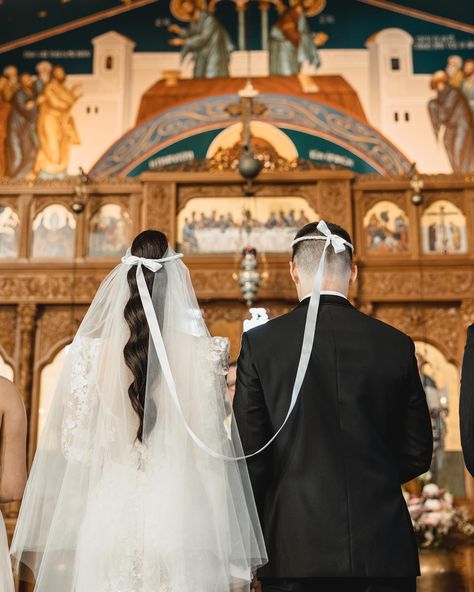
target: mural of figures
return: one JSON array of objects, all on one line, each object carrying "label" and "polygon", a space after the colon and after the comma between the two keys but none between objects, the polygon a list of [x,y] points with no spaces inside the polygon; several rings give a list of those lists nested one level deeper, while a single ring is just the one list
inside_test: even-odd
[{"label": "mural of figures", "polygon": [[7,174],[7,154],[6,156],[8,134],[9,116],[11,108],[10,104],[16,92],[19,88],[18,75],[18,69],[14,66],[8,66],[4,68],[3,73],[0,77],[0,176]]},{"label": "mural of figures", "polygon": [[194,78],[208,78],[227,77],[229,73],[229,67],[230,53],[234,48],[228,33],[221,23],[196,0],[171,0],[171,11],[175,17],[182,21],[190,21],[187,29],[183,28],[176,24],[172,24],[168,27],[168,31],[178,36],[168,41],[170,45],[182,48],[181,53],[183,59],[188,55],[192,55],[194,62]]},{"label": "mural of figures", "polygon": [[54,204],[45,208],[35,218],[33,222],[33,233],[32,258],[56,258],[73,257],[74,255],[76,221],[72,213],[63,206],[58,204]]},{"label": "mural of figures", "polygon": [[280,17],[270,31],[269,62],[270,75],[282,75],[286,76],[297,75],[305,62],[317,69],[320,65],[320,57],[316,46],[323,45],[327,40],[327,36],[323,33],[313,34],[310,30],[307,17],[316,15],[323,10],[326,4],[326,0],[292,0],[290,8],[281,0],[273,0]]},{"label": "mural of figures", "polygon": [[197,198],[190,200],[178,216],[178,233],[179,247],[182,252],[190,254],[211,253],[231,253],[240,252],[244,247],[251,246],[262,252],[289,252],[291,243],[298,229],[311,221],[318,220],[318,216],[304,199],[296,197],[286,198],[255,198],[251,201],[244,199]]},{"label": "mural of figures", "polygon": [[[464,91],[460,88],[463,83],[463,69],[449,75],[446,71],[436,71],[431,79],[431,88],[437,91],[437,96],[428,103],[429,114],[435,135],[438,141],[442,136],[442,129],[444,128],[443,142],[454,173],[468,172],[474,170],[474,121],[472,112]],[[451,85],[450,80],[455,82],[456,86]]]},{"label": "mural of figures", "polygon": [[5,175],[14,178],[31,180],[37,177],[47,179],[66,177],[69,160],[70,146],[80,142],[70,110],[80,97],[78,84],[69,89],[65,84],[66,76],[63,68],[42,60],[36,66],[36,77],[26,72],[19,74],[15,66],[7,66],[0,77],[0,176]]},{"label": "mural of figures", "polygon": [[402,254],[408,252],[409,246],[409,226],[408,219],[404,211],[391,201],[381,201],[374,205],[366,214],[364,218],[364,227],[366,238],[366,247],[368,252],[376,254]]},{"label": "mural of figures", "polygon": [[64,68],[55,65],[51,73],[51,79],[45,86],[38,98],[39,109],[38,124],[38,133],[40,145],[36,161],[35,170],[38,177],[48,179],[66,177],[71,145],[80,143],[74,122],[71,113],[71,108],[80,97],[79,84],[69,88],[65,85],[66,79]]},{"label": "mural of figures", "polygon": [[7,85],[7,79],[4,75],[0,75],[0,177],[6,175],[6,150],[7,128],[10,109],[10,105],[6,98],[4,91]]},{"label": "mural of figures", "polygon": [[38,117],[37,97],[34,77],[28,73],[22,73],[19,78],[19,87],[11,99],[11,107],[8,119],[8,132],[6,143],[7,175],[15,178],[33,177],[33,170],[38,149],[37,121]]},{"label": "mural of figures", "polygon": [[432,421],[434,447],[432,464],[430,470],[433,480],[441,486],[447,487],[458,495],[463,495],[463,464],[460,450],[459,421],[459,371],[454,365],[449,363],[443,354],[434,346],[423,341],[415,341],[417,362],[424,388],[426,393]]},{"label": "mural of figures", "polygon": [[474,119],[474,59],[467,59],[464,65],[464,79],[462,83],[461,89],[465,96],[469,104],[473,117]]},{"label": "mural of figures", "polygon": [[42,93],[46,85],[50,82],[51,78],[52,69],[53,67],[51,63],[47,61],[41,61],[36,65],[36,69],[37,75],[35,82],[35,86],[36,94],[39,95]]},{"label": "mural of figures", "polygon": [[445,71],[448,77],[448,84],[456,88],[460,88],[462,84],[464,76],[463,75],[463,59],[458,55],[453,55],[448,58]]},{"label": "mural of figures", "polygon": [[466,222],[466,218],[459,208],[450,202],[445,200],[440,200],[433,203],[424,213],[421,220],[422,225],[423,243],[423,251],[426,253],[466,253],[468,247],[467,243]]},{"label": "mural of figures", "polygon": [[19,231],[20,222],[18,216],[14,210],[9,207],[4,206],[0,204],[0,259],[9,258],[14,258],[18,257]]},{"label": "mural of figures", "polygon": [[131,221],[129,215],[119,205],[113,204],[108,204],[101,207],[91,220],[90,233],[89,256],[96,257],[115,257],[122,256],[129,245],[130,239]]},{"label": "mural of figures", "polygon": [[[0,174],[19,179],[61,179],[65,174],[76,175],[80,168],[94,176],[138,176],[141,172],[186,163],[187,168],[202,168],[213,137],[208,128],[223,129],[238,123],[237,114],[229,116],[225,107],[237,101],[250,69],[254,87],[267,107],[266,115],[254,115],[254,121],[268,121],[289,137],[296,147],[299,160],[295,167],[342,167],[359,174],[405,174],[413,161],[421,173],[440,174],[474,172],[474,56],[468,3],[457,3],[455,8],[421,0],[394,2],[382,0],[145,0],[97,0],[93,2],[55,2],[54,12],[18,10],[17,3],[0,0],[0,20],[3,24],[0,58]],[[18,142],[21,105],[25,121],[24,146]],[[28,77],[22,78],[25,71],[34,77],[34,89]],[[160,115],[169,121],[164,125],[156,118]],[[36,149],[35,163],[31,170],[31,158]],[[6,149],[11,153],[11,166],[7,161]],[[25,95],[33,94],[34,104]]]}]

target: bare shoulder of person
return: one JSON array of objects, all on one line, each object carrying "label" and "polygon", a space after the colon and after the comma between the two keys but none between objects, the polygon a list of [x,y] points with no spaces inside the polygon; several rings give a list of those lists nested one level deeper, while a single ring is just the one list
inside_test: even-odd
[{"label": "bare shoulder of person", "polygon": [[19,391],[15,384],[6,378],[0,376],[0,414],[5,415],[6,413],[15,415],[16,414],[24,415],[25,409],[23,401]]},{"label": "bare shoulder of person", "polygon": [[7,379],[0,377],[0,403],[1,425],[1,446],[2,464],[0,472],[0,502],[5,503],[21,499],[26,481],[26,441],[27,423],[25,407],[17,387]]}]

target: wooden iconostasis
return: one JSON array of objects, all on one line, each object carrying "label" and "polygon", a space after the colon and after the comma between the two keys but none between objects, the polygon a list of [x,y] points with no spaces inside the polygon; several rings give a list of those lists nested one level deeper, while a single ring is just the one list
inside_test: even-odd
[{"label": "wooden iconostasis", "polygon": [[[74,181],[23,185],[10,181],[0,186],[0,372],[15,381],[23,394],[29,418],[28,458],[31,463],[67,348],[102,278],[116,265],[135,234],[148,227],[164,230],[172,244],[184,253],[210,332],[230,337],[233,358],[237,358],[243,322],[249,316],[236,280],[243,246],[256,246],[262,277],[257,303],[273,317],[292,309],[297,299],[288,273],[289,245],[299,226],[319,218],[338,223],[350,231],[355,244],[360,277],[350,297],[360,310],[395,325],[415,339],[423,378],[430,397],[443,408],[443,454],[437,469],[439,482],[460,497],[474,500],[474,485],[464,468],[460,447],[458,411],[460,369],[467,326],[474,322],[474,181],[446,175],[424,177],[423,203],[414,206],[409,179],[354,175],[341,170],[263,174],[254,185],[254,196],[245,198],[241,179],[235,173],[147,173],[138,180],[114,181],[86,185],[83,212],[78,207],[78,192]],[[9,533],[13,530],[18,508],[16,503],[4,508]]]}]

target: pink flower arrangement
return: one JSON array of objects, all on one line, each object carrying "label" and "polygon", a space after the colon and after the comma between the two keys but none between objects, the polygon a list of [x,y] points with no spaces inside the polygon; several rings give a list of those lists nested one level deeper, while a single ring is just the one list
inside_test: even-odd
[{"label": "pink flower arrangement", "polygon": [[474,527],[465,511],[454,506],[454,500],[452,494],[432,482],[424,486],[420,497],[404,493],[405,498],[412,521],[419,548],[426,549],[435,549],[443,547],[449,534],[454,530],[458,531],[467,536],[472,537],[474,533]]}]

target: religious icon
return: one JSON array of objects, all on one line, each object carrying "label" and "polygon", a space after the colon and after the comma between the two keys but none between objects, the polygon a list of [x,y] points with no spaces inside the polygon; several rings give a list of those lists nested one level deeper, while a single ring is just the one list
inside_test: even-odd
[{"label": "religious icon", "polygon": [[474,122],[469,101],[472,93],[472,65],[467,65],[468,78],[471,77],[470,87],[468,88],[469,82],[464,85],[464,75],[462,67],[462,59],[458,56],[451,56],[446,71],[440,70],[434,73],[431,79],[431,88],[437,91],[437,96],[429,101],[428,108],[434,132],[437,140],[442,139],[454,173],[466,173],[474,170]]},{"label": "religious icon", "polygon": [[189,201],[178,217],[179,248],[182,252],[191,254],[210,253],[237,253],[249,245],[261,252],[289,252],[291,243],[297,231],[308,222],[318,220],[319,216],[307,203],[303,198],[290,197],[286,198],[254,198],[250,201],[246,199],[196,198]]},{"label": "religious icon", "polygon": [[125,252],[129,244],[131,221],[129,215],[119,205],[113,204],[108,204],[101,207],[91,220],[89,247],[89,256],[96,257],[115,257],[122,256]]},{"label": "religious icon", "polygon": [[55,204],[45,208],[36,217],[33,223],[33,236],[32,257],[37,258],[53,258],[74,257],[75,232],[76,222],[73,214],[60,204]]},{"label": "religious icon", "polygon": [[316,69],[320,66],[320,58],[317,47],[325,44],[328,39],[327,34],[321,32],[316,34],[312,33],[309,28],[308,17],[318,14],[324,10],[326,4],[326,0],[291,0],[289,7],[283,0],[272,0],[276,7],[279,17],[270,32],[269,55],[270,62],[269,67],[270,75],[298,75],[306,62]]},{"label": "religious icon", "polygon": [[466,218],[459,208],[450,202],[445,200],[440,200],[433,203],[424,213],[421,220],[423,237],[423,251],[426,253],[467,253],[467,245]]},{"label": "religious icon", "polygon": [[80,97],[79,85],[73,85],[70,89],[66,84],[66,75],[64,69],[59,66],[54,66],[51,72],[51,80],[45,84],[43,89],[37,100],[39,107],[38,122],[37,126],[39,141],[39,148],[34,169],[35,175],[43,179],[62,178],[66,176],[71,146],[80,142],[71,112],[72,108]]},{"label": "religious icon", "polygon": [[14,258],[18,257],[18,250],[20,221],[18,215],[9,207],[4,206],[0,204],[0,258]]},{"label": "religious icon", "polygon": [[392,202],[386,201],[381,201],[371,208],[366,214],[364,218],[364,227],[366,235],[366,245],[368,253],[381,254],[400,254],[408,252],[409,244],[409,228],[408,219],[404,211]]},{"label": "religious icon", "polygon": [[33,171],[38,150],[39,143],[37,130],[38,120],[37,93],[36,95],[35,79],[28,73],[22,73],[19,77],[19,86],[12,98],[10,103],[11,107],[8,118],[7,136],[5,144],[6,150],[6,175],[15,178],[33,178]]},{"label": "religious icon", "polygon": [[234,48],[228,32],[212,13],[200,0],[171,0],[171,12],[179,20],[189,22],[189,26],[184,28],[176,24],[169,25],[168,31],[177,36],[169,40],[170,45],[181,48],[182,59],[191,54],[194,61],[194,78],[204,78],[229,77],[229,68],[230,54]]}]

